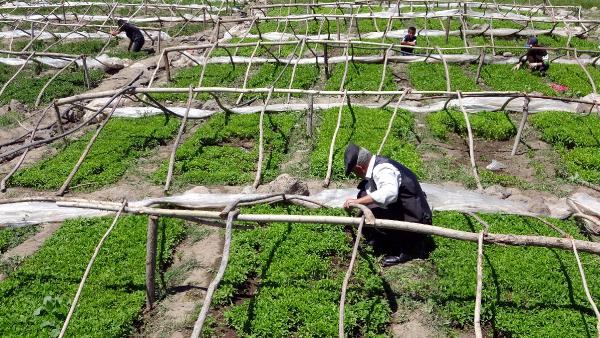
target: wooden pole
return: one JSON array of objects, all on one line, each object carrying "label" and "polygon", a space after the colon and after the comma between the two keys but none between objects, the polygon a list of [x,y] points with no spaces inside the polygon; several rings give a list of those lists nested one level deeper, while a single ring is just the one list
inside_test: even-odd
[{"label": "wooden pole", "polygon": [[459,105],[463,114],[465,120],[468,138],[469,152],[472,170],[473,175],[475,179],[478,190],[483,190],[477,170],[474,152],[474,148],[473,135],[471,126],[468,114],[466,111],[462,102],[462,97],[460,91],[458,91],[457,94]]},{"label": "wooden pole", "polygon": [[218,286],[225,272],[228,263],[231,243],[233,222],[239,213],[239,210],[235,210],[228,213],[225,234],[225,238],[221,261],[219,268],[215,277],[211,282],[208,288],[199,316],[195,323],[191,337],[194,338],[198,338],[201,334],[203,325],[208,313],[214,292]]},{"label": "wooden pole", "polygon": [[333,158],[337,136],[340,126],[341,126],[342,114],[347,95],[346,91],[345,91],[338,111],[338,115],[335,129],[333,134],[331,143],[330,145],[328,161],[328,166],[326,176],[322,186],[326,187],[329,185],[331,178],[333,162]]},{"label": "wooden pole", "polygon": [[59,335],[59,338],[63,338],[65,334],[80,297],[85,283],[86,282],[92,267],[105,241],[109,235],[115,227],[120,216],[127,204],[127,200],[123,200],[112,223],[96,247],[94,252],[87,266],[83,276],[81,280],[77,291],[72,303]]},{"label": "wooden pole", "polygon": [[577,50],[574,51],[574,56],[577,62],[587,77],[591,85],[592,90],[594,94],[597,94],[597,90],[594,79],[592,77],[587,69],[582,63],[578,57],[577,52]]},{"label": "wooden pole", "polygon": [[[55,100],[53,103],[53,104],[55,115],[58,127],[61,135],[66,133],[65,132],[63,126],[62,120],[60,115],[60,111],[56,102]],[[63,142],[64,142],[66,146],[68,143],[66,139],[67,138],[63,138]]]},{"label": "wooden pole", "polygon": [[435,47],[442,61],[444,68],[446,80],[446,84],[447,90],[449,93],[451,90],[451,78],[450,78],[448,66],[443,53],[437,45],[436,47]]},{"label": "wooden pole", "polygon": [[309,104],[307,118],[307,134],[309,138],[312,138],[313,134],[313,125],[314,105],[314,95],[310,95],[308,96]]},{"label": "wooden pole", "polygon": [[481,321],[480,317],[481,309],[481,303],[483,282],[483,246],[484,230],[479,232],[478,240],[477,263],[477,273],[476,294],[476,298],[474,314],[474,320],[475,338],[482,338],[483,336],[481,326]]},{"label": "wooden pole", "polygon": [[155,298],[155,278],[156,266],[157,244],[157,237],[159,217],[155,215],[150,215],[148,218],[146,251],[146,309],[149,310],[153,309]]},{"label": "wooden pole", "polygon": [[362,233],[363,226],[365,222],[365,216],[362,216],[357,231],[350,262],[343,281],[341,294],[339,308],[338,331],[338,338],[345,338],[346,336],[344,331],[345,305],[346,294],[349,282],[351,277],[357,254]]},{"label": "wooden pole", "polygon": [[522,133],[527,121],[529,113],[529,108],[528,110],[530,99],[527,95],[524,98],[523,110],[523,114],[515,139],[515,141],[512,148],[511,155],[511,156],[515,156],[517,149],[518,145],[520,142]]},{"label": "wooden pole", "polygon": [[477,69],[475,83],[478,84],[480,83],[480,78],[482,67],[484,63],[485,57],[485,50],[483,47],[480,54],[480,57],[478,67]]},{"label": "wooden pole", "polygon": [[91,84],[90,80],[89,71],[87,64],[87,56],[83,54],[81,58],[82,60],[83,71],[85,84],[87,89],[89,89],[91,88]]},{"label": "wooden pole", "polygon": [[[0,192],[6,192],[6,183],[10,178],[18,169],[22,164],[30,148],[26,148],[17,163],[13,168],[0,182]],[[38,129],[41,122],[45,116],[47,112],[52,106],[51,104],[44,109],[36,123],[32,131],[28,142],[32,142]]]},{"label": "wooden pole", "polygon": [[121,96],[108,115],[97,129],[95,133],[89,141],[86,147],[82,153],[76,164],[61,187],[57,193],[58,197],[64,195],[67,190],[69,185],[72,180],[90,151],[93,144],[103,129],[109,121],[120,102],[123,96]]},{"label": "wooden pole", "polygon": [[51,77],[45,84],[40,91],[38,95],[34,104],[37,107],[40,103],[42,99],[44,93],[47,88],[60,74],[77,61],[77,58],[69,62],[66,66],[62,68]]},{"label": "wooden pole", "polygon": [[262,167],[264,155],[264,128],[263,124],[265,111],[269,101],[270,101],[273,91],[273,85],[268,93],[267,97],[260,113],[259,120],[259,154],[256,174],[255,179],[253,183],[253,188],[256,189],[260,183],[262,172]]},{"label": "wooden pole", "polygon": [[390,119],[386,133],[385,133],[379,148],[376,155],[380,155],[380,154],[383,149],[385,144],[393,125],[393,121],[395,120],[400,104],[405,97],[410,91],[410,89],[407,89],[400,97],[397,102],[395,106],[394,111]]},{"label": "wooden pole", "polygon": [[165,183],[164,191],[165,193],[169,190],[171,181],[172,179],[175,160],[176,155],[176,151],[181,140],[182,135],[185,131],[187,121],[193,97],[193,93],[192,86],[190,86],[188,95],[188,99],[183,119],[181,123],[179,131],[174,143],[170,156],[169,166],[168,167],[168,171]]},{"label": "wooden pole", "polygon": [[[244,80],[242,88],[246,89],[252,63],[252,61],[259,47],[260,47],[261,41],[258,41],[250,57],[245,74]],[[243,97],[243,93],[240,93],[236,102],[236,105],[240,104]]]},{"label": "wooden pole", "polygon": [[[374,228],[399,230],[432,235],[472,242],[478,242],[478,233],[450,229],[450,227],[436,226],[401,221],[376,219]],[[571,251],[572,247],[571,241],[563,238],[546,236],[503,234],[488,233],[483,243],[518,246],[530,246],[554,248]],[[287,223],[316,223],[346,225],[359,225],[360,218],[333,216],[284,215],[261,214],[243,214],[236,218],[240,221],[270,223],[268,222]],[[221,219],[220,212],[216,211],[196,210],[166,209],[150,207],[126,207],[124,211],[133,214],[160,215],[172,217],[191,217],[211,219]],[[106,202],[56,199],[56,206],[83,208],[99,210],[118,211],[119,206],[112,202]],[[578,250],[600,255],[600,243],[583,240],[575,240]],[[45,201],[50,199],[43,197]]]}]

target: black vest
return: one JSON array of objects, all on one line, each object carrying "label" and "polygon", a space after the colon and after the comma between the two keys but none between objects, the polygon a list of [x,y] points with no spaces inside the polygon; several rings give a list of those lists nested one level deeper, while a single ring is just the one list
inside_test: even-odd
[{"label": "black vest", "polygon": [[[392,203],[387,206],[388,211],[391,212],[396,220],[427,224],[431,224],[432,220],[432,213],[427,201],[426,196],[421,187],[416,176],[411,170],[399,163],[386,157],[376,156],[374,164],[374,168],[381,164],[387,163],[392,165],[401,173],[401,183],[399,187],[398,197],[396,202]],[[372,178],[367,178],[375,189],[376,185]]]}]

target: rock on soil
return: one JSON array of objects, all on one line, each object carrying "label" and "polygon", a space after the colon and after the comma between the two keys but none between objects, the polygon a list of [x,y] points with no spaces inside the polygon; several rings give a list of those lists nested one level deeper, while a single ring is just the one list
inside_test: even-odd
[{"label": "rock on soil", "polygon": [[256,193],[277,193],[309,196],[309,190],[308,185],[304,182],[287,174],[282,174],[274,180],[266,185],[260,186],[257,188]]}]

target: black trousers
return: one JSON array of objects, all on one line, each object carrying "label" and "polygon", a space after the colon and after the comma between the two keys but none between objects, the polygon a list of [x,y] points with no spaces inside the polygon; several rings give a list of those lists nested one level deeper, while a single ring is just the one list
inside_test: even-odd
[{"label": "black trousers", "polygon": [[137,39],[133,41],[131,49],[131,52],[139,52],[143,46],[145,42],[145,40],[143,39]]},{"label": "black trousers", "polygon": [[[371,243],[376,255],[397,255],[404,253],[419,257],[426,258],[429,252],[433,251],[434,245],[433,241],[430,236],[413,232],[389,229],[377,229],[364,227],[363,232],[366,241]],[[370,208],[376,218],[405,221],[404,213],[400,210],[394,210],[377,207]],[[366,191],[362,190],[358,193],[358,198],[366,195]],[[423,224],[431,224],[430,220],[422,221]]]}]

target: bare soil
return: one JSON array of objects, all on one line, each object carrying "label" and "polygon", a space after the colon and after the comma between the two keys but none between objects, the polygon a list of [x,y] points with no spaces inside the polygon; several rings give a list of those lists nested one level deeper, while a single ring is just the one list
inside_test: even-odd
[{"label": "bare soil", "polygon": [[[166,291],[166,297],[158,303],[156,307],[145,315],[143,325],[134,336],[139,337],[188,337],[193,329],[194,324],[205,296],[205,292],[211,281],[220,261],[223,240],[219,231],[212,230],[206,238],[194,243],[188,239],[177,247],[174,256],[174,262],[170,269],[171,271],[184,268],[180,277],[183,281],[168,285]],[[184,269],[185,265],[193,267],[189,269]]]}]

